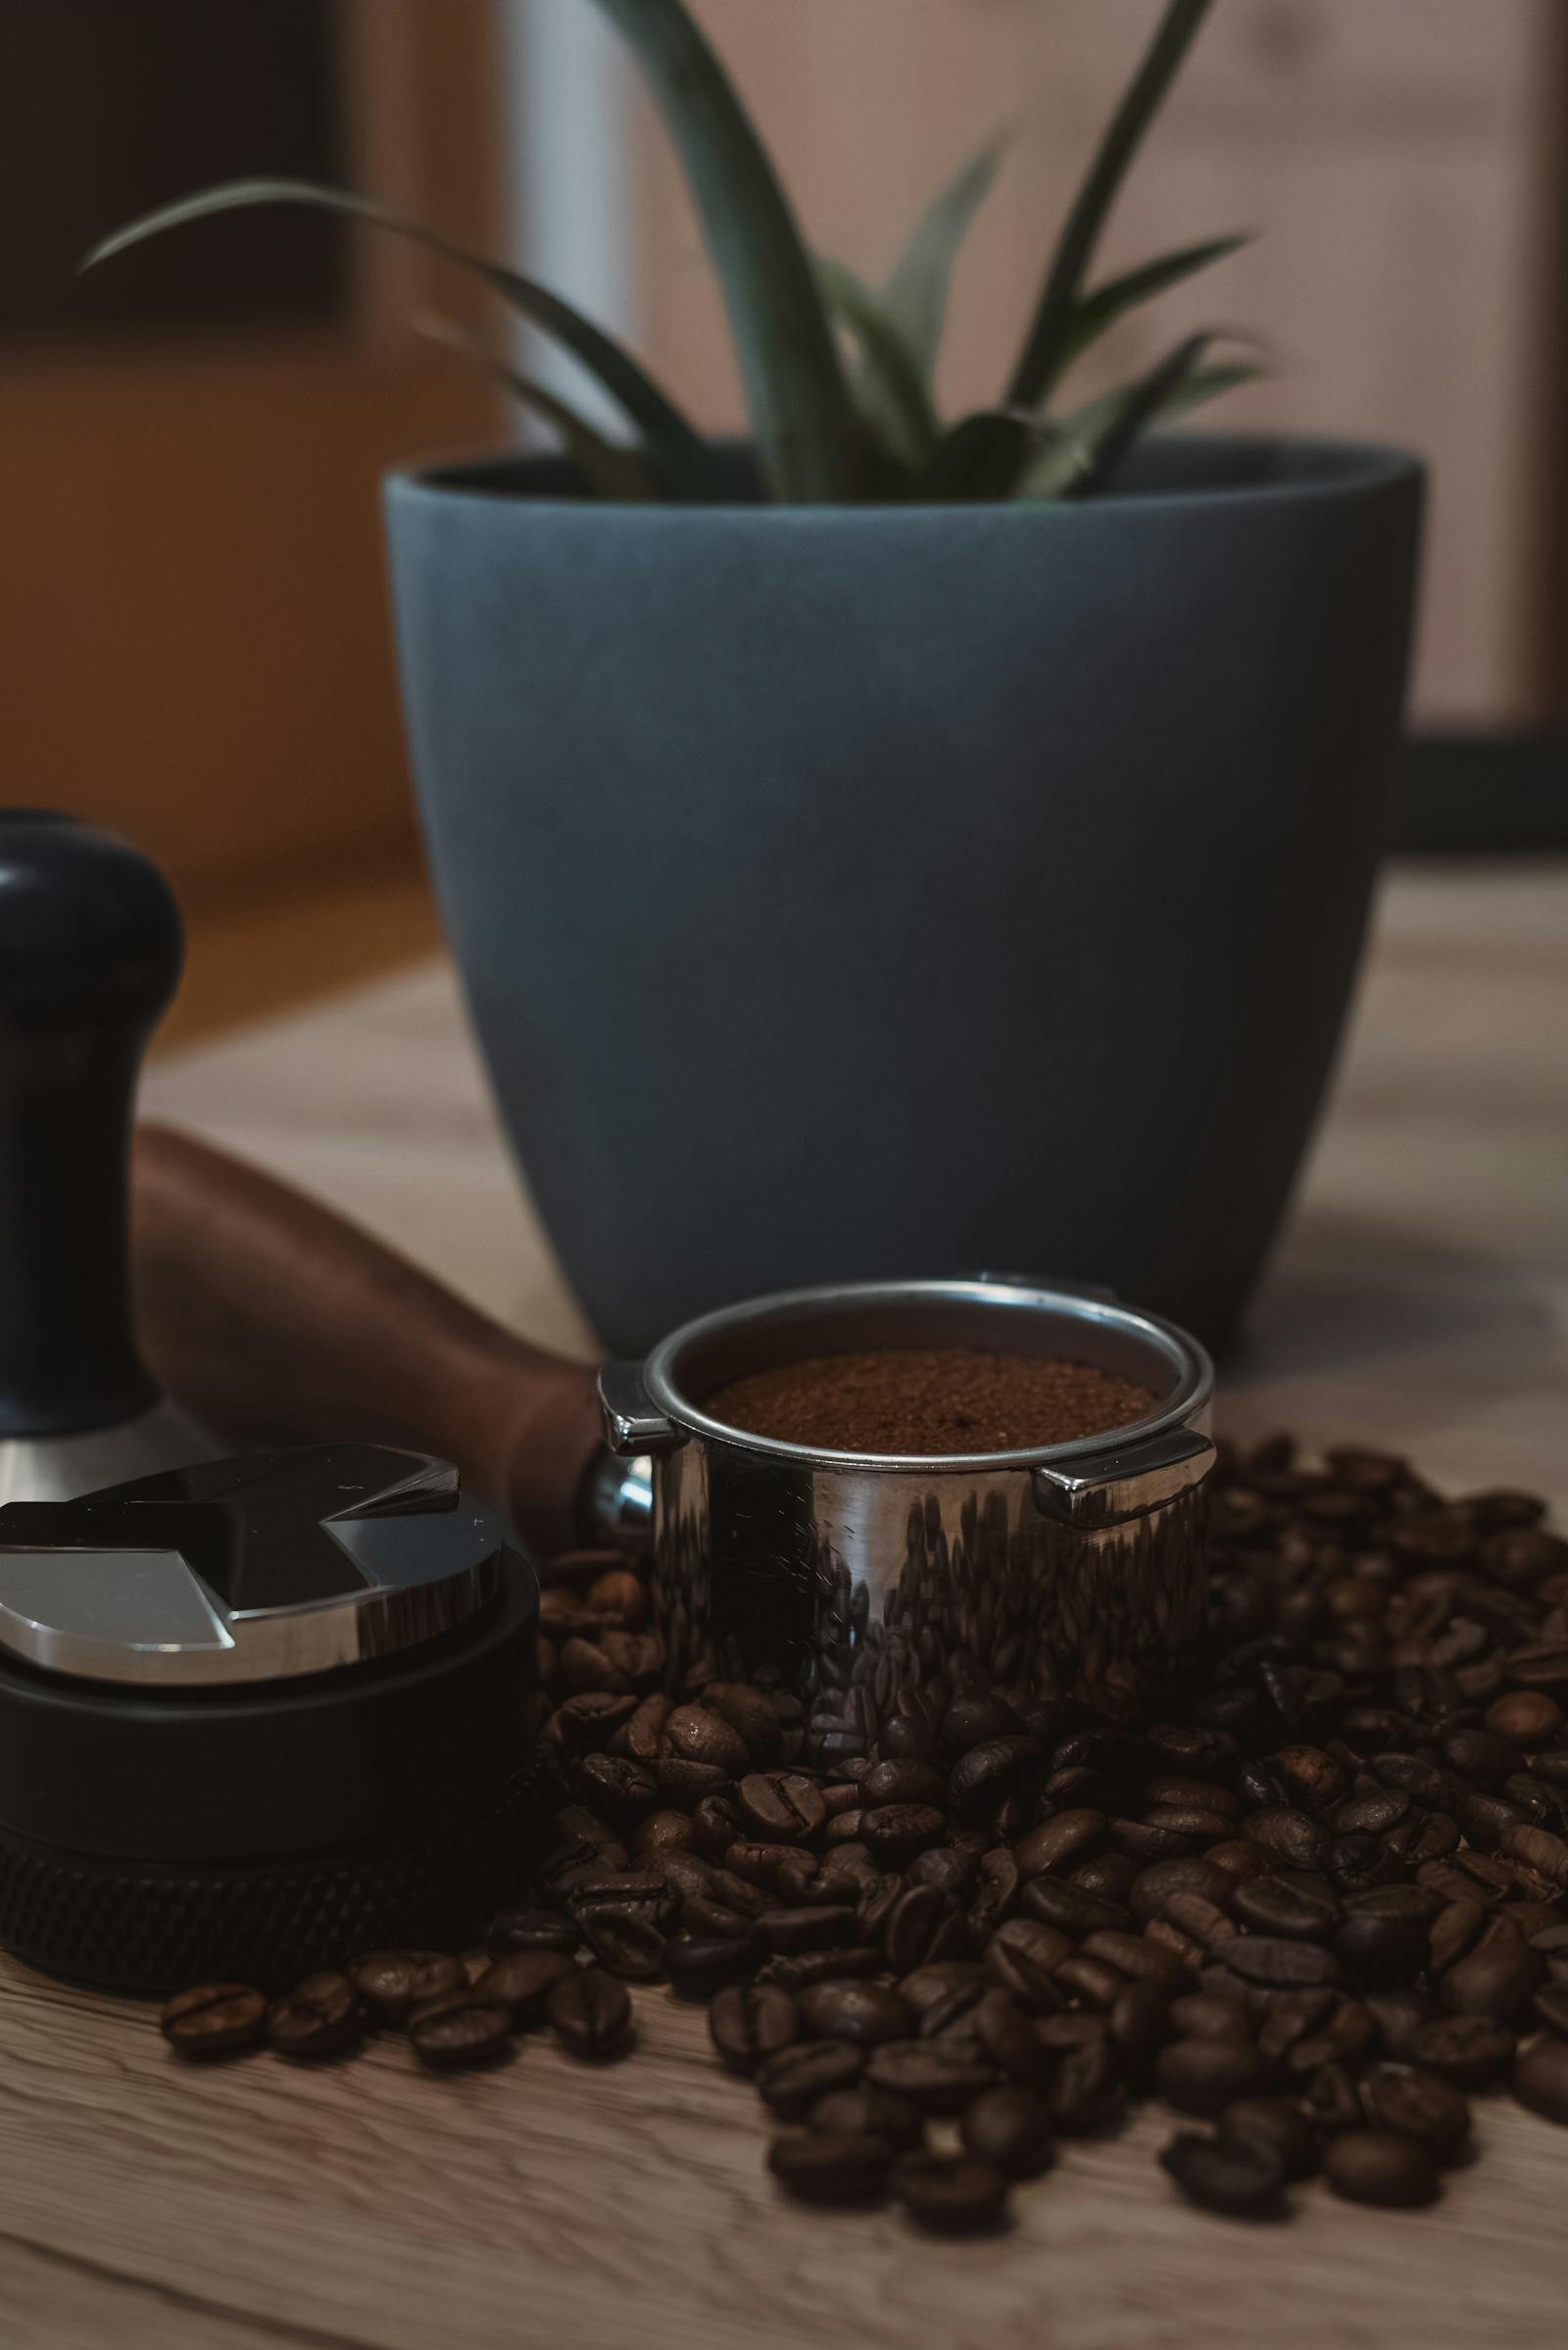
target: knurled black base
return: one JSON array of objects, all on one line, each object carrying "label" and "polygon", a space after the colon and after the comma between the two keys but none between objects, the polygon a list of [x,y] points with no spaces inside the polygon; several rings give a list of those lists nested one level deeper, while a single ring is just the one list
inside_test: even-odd
[{"label": "knurled black base", "polygon": [[204,1980],[242,1980],[271,1993],[285,1990],[307,1973],[381,1946],[460,1948],[478,1939],[491,1914],[519,1894],[528,1873],[538,1772],[531,1765],[466,1822],[379,1849],[318,1856],[307,1864],[129,1864],[45,1850],[0,1830],[0,1942],[22,1959],[51,1974],[125,1992],[165,1994]]}]

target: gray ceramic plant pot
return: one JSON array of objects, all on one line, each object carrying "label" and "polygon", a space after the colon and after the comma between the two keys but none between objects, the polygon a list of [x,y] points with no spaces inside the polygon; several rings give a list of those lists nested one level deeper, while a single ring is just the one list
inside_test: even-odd
[{"label": "gray ceramic plant pot", "polygon": [[710,1307],[801,1283],[1001,1268],[1100,1281],[1221,1343],[1257,1276],[1314,1120],[1350,992],[1384,828],[1405,681],[1422,493],[1420,465],[1399,454],[1331,443],[1178,438],[1147,446],[1115,497],[1085,505],[829,509],[610,507],[576,498],[563,467],[521,460],[398,474],[387,489],[392,570],[408,727],[434,881],[506,1125],[564,1268],[606,1345],[632,1353]]}]

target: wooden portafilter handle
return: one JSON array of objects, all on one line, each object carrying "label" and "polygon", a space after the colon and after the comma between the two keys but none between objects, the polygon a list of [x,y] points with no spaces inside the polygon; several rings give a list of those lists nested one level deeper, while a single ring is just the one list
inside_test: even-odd
[{"label": "wooden portafilter handle", "polygon": [[547,1557],[577,1542],[579,1498],[600,1433],[593,1370],[539,1349],[482,1315],[360,1229],[286,1185],[220,1150],[172,1130],[143,1124],[134,1140],[131,1217],[135,1307],[144,1353],[154,1372],[179,1400],[235,1443],[365,1441],[407,1446],[450,1459],[474,1489],[507,1508],[522,1538]]}]

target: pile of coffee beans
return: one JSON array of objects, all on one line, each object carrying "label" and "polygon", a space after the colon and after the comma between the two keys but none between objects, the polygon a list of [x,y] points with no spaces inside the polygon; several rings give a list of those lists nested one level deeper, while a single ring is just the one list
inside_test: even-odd
[{"label": "pile of coffee beans", "polygon": [[822,1449],[915,1456],[992,1452],[1049,1445],[1127,1425],[1149,1414],[1156,1399],[1142,1386],[1075,1359],[1018,1356],[985,1349],[949,1346],[929,1349],[897,1348],[804,1359],[749,1375],[705,1399],[710,1415],[747,1433]]},{"label": "pile of coffee beans", "polygon": [[773,2133],[767,2163],[782,2191],[808,2203],[862,2204],[890,2196],[926,2230],[993,2227],[1016,2185],[1048,2171],[1059,2140],[1113,2130],[1135,2101],[1157,2097],[1183,2119],[1159,2159],[1177,2189],[1210,2212],[1275,2216],[1319,2172],[1337,2195],[1393,2209],[1429,2205],[1471,2148],[1471,2097],[1505,2088],[1536,2114],[1568,2126],[1568,1558],[1534,1497],[1494,1491],[1445,1501],[1401,1459],[1347,1448],[1310,1467],[1279,1437],[1246,1453],[1223,1449],[1213,1482],[1208,1651],[1148,1716],[1128,1721],[987,1680],[956,1654],[903,1691],[867,1754],[810,1767],[802,1706],[774,1678],[701,1680],[670,1695],[641,1576],[598,1555],[554,1561],[544,1595],[541,1670],[553,1706],[543,1739],[560,1797],[530,1907],[498,1918],[483,1948],[460,1955],[379,1953],[309,1980],[272,2007],[243,1985],[208,1984],[170,2003],[163,2029],[184,2056],[226,2055],[267,2042],[295,2060],[340,2055],[371,2028],[401,2030],[429,2067],[493,2062],[535,2026],[586,2060],[623,2055],[633,2043],[632,1983],[706,2002],[717,2062],[753,2082]]}]

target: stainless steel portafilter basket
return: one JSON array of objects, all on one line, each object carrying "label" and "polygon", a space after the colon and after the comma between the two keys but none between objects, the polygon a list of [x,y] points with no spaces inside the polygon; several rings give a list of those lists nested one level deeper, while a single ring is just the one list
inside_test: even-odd
[{"label": "stainless steel portafilter basket", "polygon": [[[727,1678],[770,1668],[805,1704],[812,1759],[863,1752],[883,1721],[940,1681],[981,1676],[1029,1704],[1074,1692],[1115,1710],[1135,1704],[1195,1646],[1203,1613],[1202,1485],[1215,1457],[1208,1435],[1213,1370],[1201,1346],[1173,1325],[1097,1292],[1016,1275],[838,1285],[781,1294],[694,1320],[662,1342],[642,1365],[610,1364],[600,1376],[609,1458],[597,1479],[600,1529],[624,1537],[643,1515],[651,1519],[657,1612],[676,1687],[696,1665]],[[704,1401],[746,1374],[821,1354],[945,1345],[1079,1359],[1141,1384],[1156,1400],[1144,1419],[1096,1437],[1031,1450],[938,1456],[878,1455],[816,1449],[743,1433],[710,1416]]]}]

